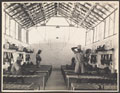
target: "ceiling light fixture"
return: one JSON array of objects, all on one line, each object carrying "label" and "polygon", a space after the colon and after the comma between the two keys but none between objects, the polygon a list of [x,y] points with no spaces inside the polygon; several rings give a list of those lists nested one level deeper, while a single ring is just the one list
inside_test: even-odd
[{"label": "ceiling light fixture", "polygon": [[57,25],[56,28],[60,28],[61,27]]},{"label": "ceiling light fixture", "polygon": [[59,37],[56,37],[56,39],[59,39]]}]

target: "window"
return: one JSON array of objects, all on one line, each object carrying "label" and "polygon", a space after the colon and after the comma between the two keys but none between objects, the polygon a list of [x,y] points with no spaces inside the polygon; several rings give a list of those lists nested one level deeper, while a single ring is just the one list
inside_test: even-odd
[{"label": "window", "polygon": [[113,12],[107,19],[106,17],[105,24],[105,38],[106,38],[113,35],[115,33],[114,29],[115,31],[115,14]]},{"label": "window", "polygon": [[89,30],[86,34],[86,44],[91,44],[93,41],[93,30]]},{"label": "window", "polygon": [[109,18],[109,36],[112,35],[113,35],[114,31],[114,25],[115,27],[114,18],[114,12]]},{"label": "window", "polygon": [[4,15],[3,13],[4,17],[4,25],[5,29],[4,30],[4,34],[6,34],[6,13],[4,12],[3,11]]},{"label": "window", "polygon": [[99,25],[95,27],[94,30],[94,37],[93,42],[95,42],[99,41]]},{"label": "window", "polygon": [[11,35],[14,39],[15,37],[15,29],[16,31],[15,26],[15,21],[12,19],[10,19],[10,37]]},{"label": "window", "polygon": [[10,28],[9,24],[10,18],[6,13],[6,18],[5,16],[6,20],[5,19],[6,23],[5,21],[6,25],[5,23],[5,30],[7,31],[5,31],[7,35],[10,35],[9,29],[10,31],[9,26]]},{"label": "window", "polygon": [[26,30],[24,29],[20,30],[22,31],[22,41],[25,42],[26,42]]},{"label": "window", "polygon": [[[117,32],[118,34],[118,26],[119,28],[118,24],[119,20],[118,21],[119,18],[117,13],[119,12],[117,11],[116,11],[113,13],[100,23],[95,27],[94,28],[93,32],[92,30],[86,33],[86,45],[92,43],[93,40],[93,43],[104,39],[108,37],[116,34]],[[93,37],[90,37],[91,36]]]},{"label": "window", "polygon": [[29,43],[29,38],[28,40],[29,36],[28,38],[29,33],[27,29],[26,34],[26,43]]},{"label": "window", "polygon": [[18,27],[18,35],[17,33],[18,37],[18,40],[21,41],[22,41],[21,32],[22,34],[22,28],[19,24]]},{"label": "window", "polygon": [[18,23],[16,23],[16,27],[15,25],[16,29],[16,31],[15,38],[18,39]]},{"label": "window", "polygon": [[102,40],[104,37],[104,21],[102,22],[98,25],[98,40]]},{"label": "window", "polygon": [[118,33],[119,21],[119,16],[118,11],[119,10],[115,11],[114,16],[114,24],[115,22],[114,32],[112,33],[117,34]]}]

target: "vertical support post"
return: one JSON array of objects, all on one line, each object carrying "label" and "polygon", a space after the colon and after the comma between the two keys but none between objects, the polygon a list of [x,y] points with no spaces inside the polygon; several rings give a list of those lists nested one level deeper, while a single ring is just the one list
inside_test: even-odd
[{"label": "vertical support post", "polygon": [[21,34],[21,27],[22,26],[18,25],[18,40],[21,41],[22,41]]},{"label": "vertical support post", "polygon": [[15,23],[15,32],[14,37],[16,40],[16,20]]},{"label": "vertical support post", "polygon": [[95,27],[93,30],[93,42],[91,43],[94,43],[94,37]]},{"label": "vertical support post", "polygon": [[43,76],[43,90],[45,90],[45,76]]},{"label": "vertical support post", "polygon": [[5,17],[5,28],[4,32],[6,35],[6,13],[4,11]]},{"label": "vertical support post", "polygon": [[68,90],[70,86],[69,87],[70,79],[68,76],[67,78],[68,83],[67,81],[68,85]]},{"label": "vertical support post", "polygon": [[40,84],[39,86],[39,91],[40,89]]},{"label": "vertical support post", "polygon": [[112,51],[112,71],[110,72],[115,73],[115,51]]},{"label": "vertical support post", "polygon": [[110,36],[110,18],[111,14],[108,18],[109,18],[108,30],[108,36]]},{"label": "vertical support post", "polygon": [[26,30],[26,43],[30,44],[29,43],[29,32],[30,31]]},{"label": "vertical support post", "polygon": [[86,30],[85,41],[85,47],[87,44],[86,45],[87,40],[87,32]]},{"label": "vertical support post", "polygon": [[10,29],[11,31],[10,27],[10,22],[11,24],[10,20],[10,16],[9,18],[9,37],[10,35]]},{"label": "vertical support post", "polygon": [[116,22],[115,24],[116,20],[115,21],[116,17],[115,19],[116,15],[116,10],[114,13],[114,23],[113,34],[115,34],[115,30],[116,30],[115,26]]},{"label": "vertical support post", "polygon": [[106,20],[104,20],[104,38],[105,40],[105,36],[106,26]]}]

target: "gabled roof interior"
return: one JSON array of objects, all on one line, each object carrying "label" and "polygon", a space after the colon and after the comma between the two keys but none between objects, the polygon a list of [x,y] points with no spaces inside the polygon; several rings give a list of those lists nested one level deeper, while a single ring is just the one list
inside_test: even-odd
[{"label": "gabled roof interior", "polygon": [[100,22],[105,19],[108,15],[115,11],[118,8],[116,8],[114,3],[104,3],[82,2],[63,2],[59,3],[53,2],[45,2],[41,3],[4,3],[5,8],[4,9],[5,12],[16,21],[23,27],[27,29],[41,23],[45,23],[49,21],[50,18],[56,16],[60,15],[68,20],[73,22],[75,24],[86,29],[90,29],[94,27]]}]

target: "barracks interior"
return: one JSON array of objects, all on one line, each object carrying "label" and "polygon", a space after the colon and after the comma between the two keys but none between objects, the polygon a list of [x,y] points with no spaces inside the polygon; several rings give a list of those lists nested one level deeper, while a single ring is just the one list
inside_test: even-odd
[{"label": "barracks interior", "polygon": [[118,91],[118,78],[119,71],[118,54],[118,50],[119,18],[119,4],[117,1],[109,2],[111,1],[101,2],[97,1],[91,2],[86,1],[72,2],[54,2],[48,2],[42,1],[36,2],[27,2],[2,2],[2,83],[2,90],[5,91],[47,91],[45,90],[52,91],[87,91]]}]

